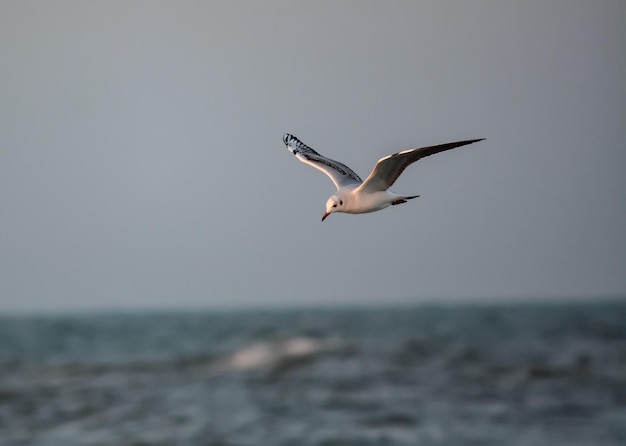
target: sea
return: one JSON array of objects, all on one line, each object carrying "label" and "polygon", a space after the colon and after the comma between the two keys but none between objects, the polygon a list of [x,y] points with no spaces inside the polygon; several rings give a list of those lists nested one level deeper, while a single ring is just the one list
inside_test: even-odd
[{"label": "sea", "polygon": [[78,315],[0,316],[0,442],[1,446],[199,445],[242,446],[427,445],[626,446],[626,300],[596,301],[590,299],[584,302],[370,306],[366,307],[167,312],[99,313]]}]

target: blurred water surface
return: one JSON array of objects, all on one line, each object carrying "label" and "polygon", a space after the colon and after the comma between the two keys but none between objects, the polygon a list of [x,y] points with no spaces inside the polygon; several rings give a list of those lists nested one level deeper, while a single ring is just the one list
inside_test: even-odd
[{"label": "blurred water surface", "polygon": [[114,314],[55,317],[0,317],[0,445],[88,446],[93,445],[568,445],[626,445],[626,302],[436,306],[179,313]]}]

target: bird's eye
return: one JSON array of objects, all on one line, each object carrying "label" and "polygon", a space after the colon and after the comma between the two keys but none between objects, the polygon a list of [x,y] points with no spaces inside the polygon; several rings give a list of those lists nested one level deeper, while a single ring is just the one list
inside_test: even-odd
[{"label": "bird's eye", "polygon": [[343,205],[343,201],[341,199],[340,201],[340,205]]}]

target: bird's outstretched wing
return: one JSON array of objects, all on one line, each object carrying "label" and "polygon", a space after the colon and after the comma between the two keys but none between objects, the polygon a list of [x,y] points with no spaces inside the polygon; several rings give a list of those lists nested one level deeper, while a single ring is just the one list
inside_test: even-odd
[{"label": "bird's outstretched wing", "polygon": [[363,183],[357,190],[368,192],[384,191],[391,187],[404,170],[411,164],[424,157],[465,145],[471,144],[483,140],[484,139],[477,139],[454,142],[438,145],[412,149],[393,154],[380,159],[372,171]]},{"label": "bird's outstretched wing", "polygon": [[301,161],[323,172],[330,178],[337,188],[352,184],[359,184],[363,181],[352,169],[341,163],[321,155],[294,136],[287,133],[283,136],[283,140],[288,149]]}]

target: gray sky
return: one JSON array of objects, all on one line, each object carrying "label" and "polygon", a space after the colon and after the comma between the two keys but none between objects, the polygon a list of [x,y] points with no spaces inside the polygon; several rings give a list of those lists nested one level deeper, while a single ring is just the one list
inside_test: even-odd
[{"label": "gray sky", "polygon": [[[626,27],[626,3],[621,0],[433,1],[397,2],[340,1],[296,2],[2,1],[0,12],[0,311],[51,311],[126,308],[175,308],[360,302],[626,296]],[[422,195],[408,204],[365,215],[334,214],[321,224],[325,201],[335,190],[326,176],[297,161],[282,144],[282,133],[291,132],[323,154],[344,162],[364,177],[380,157],[413,147],[485,136],[486,141],[424,159],[407,169],[392,189],[399,193]]]}]

